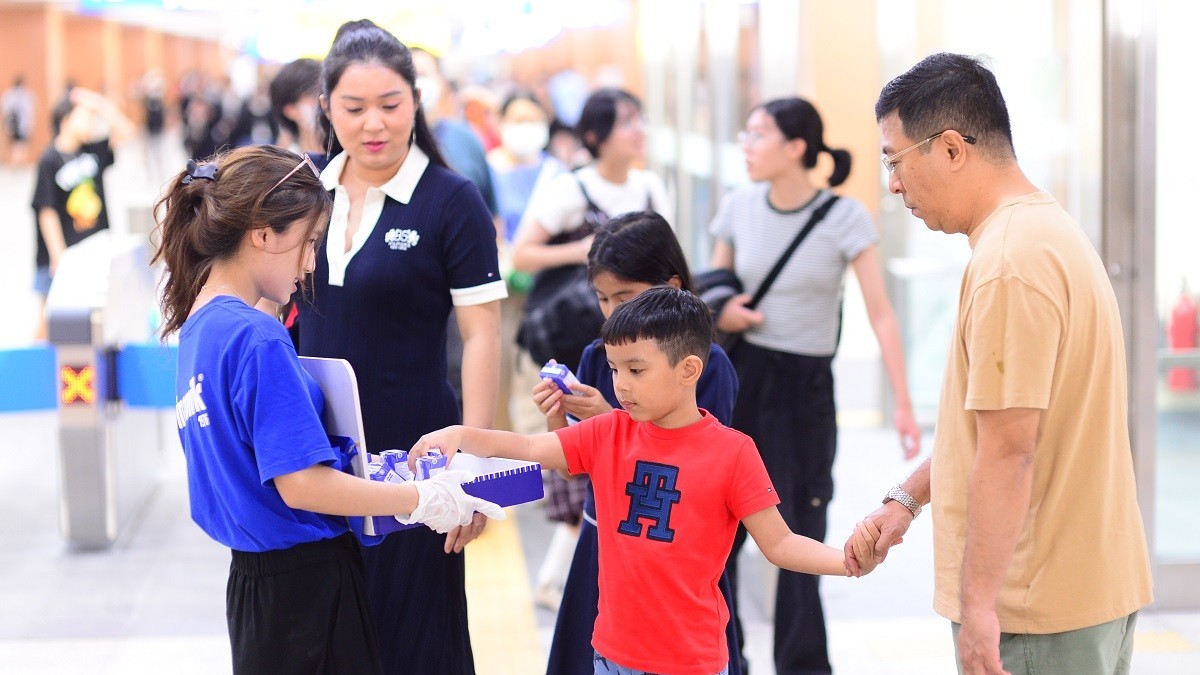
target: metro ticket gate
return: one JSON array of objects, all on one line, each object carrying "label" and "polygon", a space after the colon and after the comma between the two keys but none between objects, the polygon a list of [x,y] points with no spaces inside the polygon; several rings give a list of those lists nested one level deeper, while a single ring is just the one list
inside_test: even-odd
[{"label": "metro ticket gate", "polygon": [[55,376],[58,383],[59,442],[58,455],[60,529],[70,545],[81,548],[97,548],[110,546],[155,489],[165,448],[176,446],[174,427],[166,426],[173,417],[175,353],[156,339],[156,272],[150,265],[147,239],[102,231],[67,249],[62,255],[46,304],[48,338],[54,353]]}]

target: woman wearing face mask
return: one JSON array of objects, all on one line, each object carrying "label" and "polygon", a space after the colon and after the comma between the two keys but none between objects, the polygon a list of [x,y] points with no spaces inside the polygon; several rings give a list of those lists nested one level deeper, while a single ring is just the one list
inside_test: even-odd
[{"label": "woman wearing face mask", "polygon": [[[342,25],[323,64],[321,106],[329,151],[320,180],[334,194],[331,222],[314,271],[312,301],[300,298],[300,347],[304,355],[348,359],[357,374],[367,444],[371,449],[408,448],[425,432],[460,421],[460,412],[447,376],[446,325],[453,304],[463,339],[463,424],[486,428],[492,425],[496,403],[500,347],[499,302],[507,293],[499,272],[493,222],[475,185],[448,169],[420,109],[411,52],[392,35],[366,19]],[[386,674],[464,675],[474,672],[466,609],[463,546],[481,532],[483,520],[477,513],[474,523],[440,538],[425,527],[398,532],[364,552],[368,592]]]},{"label": "woman wearing face mask", "polygon": [[494,174],[501,218],[504,222],[504,240],[511,243],[521,219],[537,186],[566,169],[545,151],[549,141],[549,116],[533,94],[528,92],[516,92],[507,98],[501,106],[500,134],[501,144],[486,156]]},{"label": "woman wearing face mask", "polygon": [[[669,222],[673,216],[662,180],[656,175],[636,167],[644,158],[646,136],[640,102],[628,91],[602,88],[589,96],[581,111],[576,131],[594,161],[576,171],[555,176],[532,196],[513,240],[513,265],[516,270],[538,274],[528,295],[517,340],[524,349],[517,357],[516,382],[525,383],[526,391],[539,384],[538,371],[550,357],[575,369],[585,348],[595,338],[604,319],[588,296],[578,314],[566,318],[570,326],[549,330],[530,317],[538,316],[566,277],[571,285],[584,283],[584,293],[591,296],[585,282],[574,277],[586,265],[595,227],[612,217],[631,212],[656,211]],[[586,477],[567,479],[550,473],[547,487],[548,517],[559,522],[538,578],[538,603],[555,610],[575,545],[588,484]]]}]

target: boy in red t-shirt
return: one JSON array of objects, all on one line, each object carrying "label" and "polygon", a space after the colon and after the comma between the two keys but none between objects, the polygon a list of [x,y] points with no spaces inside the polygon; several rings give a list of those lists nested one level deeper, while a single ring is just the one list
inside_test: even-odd
[{"label": "boy in red t-shirt", "polygon": [[[696,404],[696,384],[704,368],[712,336],[712,318],[705,304],[690,293],[670,287],[655,287],[618,306],[600,331],[622,408],[554,432],[524,436],[515,433],[454,426],[423,436],[411,450],[410,462],[431,448],[538,462],[545,468],[589,474],[595,488],[600,549],[600,600],[592,644],[596,651],[596,672],[622,672],[620,668],[676,675],[712,675],[726,672],[729,656],[723,632],[729,613],[717,585],[740,520],[769,561],[781,567],[809,574],[847,574],[843,551],[791,532],[776,507],[779,501],[752,439],[723,425]],[[875,568],[874,543],[879,531],[867,521],[859,524],[854,535],[855,552],[864,574]],[[864,566],[861,555],[871,558]]]}]

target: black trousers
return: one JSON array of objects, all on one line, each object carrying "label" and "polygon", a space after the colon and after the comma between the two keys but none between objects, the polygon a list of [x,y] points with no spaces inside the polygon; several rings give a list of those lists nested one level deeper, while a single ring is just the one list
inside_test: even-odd
[{"label": "black trousers", "polygon": [[[819,541],[825,540],[828,502],[833,496],[832,466],[836,449],[837,433],[831,358],[795,355],[761,348],[743,342],[736,350],[733,360],[739,380],[739,393],[731,425],[754,439],[781,501],[780,512],[792,531]],[[818,586],[818,576],[780,570],[775,609],[774,653],[777,675],[829,675],[832,671],[828,657],[825,621]],[[736,559],[747,534],[740,526],[726,569],[736,597],[738,581]]]},{"label": "black trousers", "polygon": [[376,633],[367,604],[362,557],[352,534],[347,533],[336,538],[301,544],[285,549],[258,553],[233,551],[227,588],[227,618],[235,675],[349,675],[381,673]]}]

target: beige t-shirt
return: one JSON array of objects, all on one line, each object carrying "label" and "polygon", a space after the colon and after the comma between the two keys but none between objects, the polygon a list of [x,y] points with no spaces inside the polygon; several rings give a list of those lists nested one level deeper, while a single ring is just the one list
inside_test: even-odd
[{"label": "beige t-shirt", "polygon": [[1127,422],[1127,387],[1122,329],[1115,297],[1100,258],[1083,233],[1048,193],[1039,192],[1015,199],[998,208],[969,236],[973,253],[961,285],[958,321],[946,367],[933,452],[931,488],[935,550],[935,611],[953,621],[960,621],[960,574],[966,538],[968,478],[977,447],[975,411],[1031,407],[1043,410],[1034,459],[1031,504],[996,605],[1002,632],[1050,634],[1097,625],[1129,614],[1152,601],[1151,578],[1142,520],[1137,502]]}]

